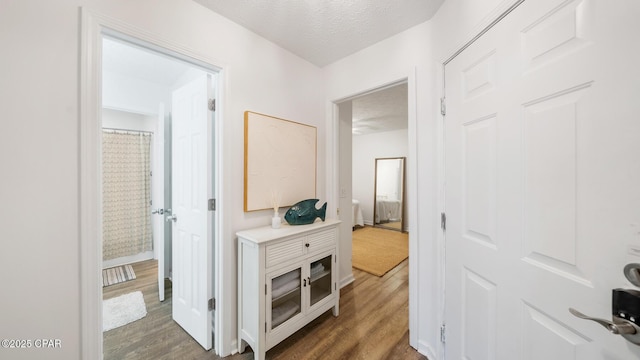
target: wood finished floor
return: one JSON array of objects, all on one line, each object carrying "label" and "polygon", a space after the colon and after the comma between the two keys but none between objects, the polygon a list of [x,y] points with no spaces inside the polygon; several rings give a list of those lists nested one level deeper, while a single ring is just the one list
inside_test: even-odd
[{"label": "wood finished floor", "polygon": [[[428,359],[409,346],[408,319],[408,259],[382,277],[378,277],[353,268],[355,282],[341,289],[340,315],[334,318],[329,310],[302,329],[267,352],[267,359],[409,359]],[[137,279],[103,288],[103,298],[107,299],[137,290],[143,293],[148,314],[144,319],[104,333],[104,359],[222,359],[211,351],[207,353],[178,325],[171,318],[171,283],[167,281],[165,287],[165,301],[161,304],[158,299],[157,272],[157,261],[151,260],[133,264]],[[254,359],[250,348],[243,353],[229,356],[223,359]]]}]

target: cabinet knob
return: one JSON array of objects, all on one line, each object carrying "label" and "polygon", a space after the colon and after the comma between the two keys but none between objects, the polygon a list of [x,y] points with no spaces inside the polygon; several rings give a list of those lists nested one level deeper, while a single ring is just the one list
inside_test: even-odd
[{"label": "cabinet knob", "polygon": [[305,243],[305,245],[307,248],[311,245],[309,243]]},{"label": "cabinet knob", "polygon": [[306,286],[307,279],[303,279],[303,287],[307,287]]}]

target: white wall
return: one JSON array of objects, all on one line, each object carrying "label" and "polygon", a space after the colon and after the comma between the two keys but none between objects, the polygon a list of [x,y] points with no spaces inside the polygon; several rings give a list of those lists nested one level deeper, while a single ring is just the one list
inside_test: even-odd
[{"label": "white wall", "polygon": [[[80,7],[84,6],[90,10],[132,25],[218,62],[224,69],[226,77],[223,107],[224,135],[224,201],[220,205],[226,217],[224,238],[226,262],[222,281],[230,308],[228,313],[220,314],[229,323],[225,336],[228,343],[235,339],[235,230],[269,224],[269,211],[247,214],[243,213],[243,111],[251,110],[317,126],[319,139],[318,156],[319,174],[325,173],[324,118],[321,70],[190,0],[65,0],[49,1],[25,0],[3,3],[0,13],[0,40],[4,55],[0,57],[0,104],[3,110],[3,129],[0,133],[0,162],[3,174],[0,195],[2,201],[0,237],[3,248],[0,252],[0,269],[11,276],[3,277],[3,295],[0,299],[2,318],[0,338],[25,339],[40,337],[61,339],[63,348],[54,350],[34,349],[27,351],[0,349],[0,357],[23,358],[80,359],[80,331],[81,320],[79,237],[79,111]],[[318,178],[318,197],[324,202],[324,177]]]},{"label": "white wall", "polygon": [[[339,157],[339,181],[340,195],[338,203],[338,208],[344,210],[338,214],[342,222],[339,226],[339,252],[338,256],[339,268],[339,280],[341,288],[346,285],[354,281],[352,266],[352,170],[352,161],[351,157],[345,156]],[[352,137],[351,135],[353,112],[352,102],[349,101],[339,104],[339,125],[340,129],[339,144],[340,149],[345,153],[351,153],[352,143]]]},{"label": "white wall", "polygon": [[155,129],[156,116],[151,116],[133,113],[119,110],[107,109],[103,109],[102,116],[102,122],[103,128],[109,128],[126,130],[143,131],[153,132]]},{"label": "white wall", "polygon": [[[408,157],[408,133],[407,129],[397,130],[370,134],[353,136],[352,158],[353,158],[352,172],[353,184],[353,198],[359,200],[365,224],[369,225],[373,225],[375,170],[375,159],[387,157]],[[408,229],[411,215],[405,210],[405,228]],[[407,202],[411,202],[411,195],[405,188],[405,198]]]},{"label": "white wall", "polygon": [[[437,13],[428,23],[431,28],[433,59],[438,67],[457,50],[460,48],[501,13],[517,0],[446,0],[441,6]],[[446,33],[446,37],[441,35]]]},{"label": "white wall", "polygon": [[126,76],[112,72],[105,71],[103,75],[103,107],[113,109],[133,112],[143,114],[157,114],[158,110],[158,104],[162,102],[170,108],[171,100],[171,88],[166,85],[137,78]]},{"label": "white wall", "polygon": [[[330,102],[349,97],[408,78],[409,133],[413,135],[407,141],[409,154],[407,163],[408,189],[412,188],[411,178],[416,179],[420,185],[419,190],[414,196],[417,203],[421,203],[422,207],[410,223],[410,258],[420,259],[415,262],[410,261],[410,266],[421,264],[427,270],[430,264],[436,263],[436,248],[433,242],[437,228],[434,220],[436,212],[436,169],[435,164],[436,140],[435,123],[432,115],[436,97],[430,85],[434,82],[434,71],[430,54],[430,40],[428,23],[424,23],[352,55],[324,68],[324,74],[326,81],[326,100]],[[438,332],[437,318],[433,302],[429,298],[428,294],[434,294],[436,289],[436,273],[429,271],[421,271],[421,277],[410,278],[410,289],[415,292],[418,282],[420,283],[418,301],[409,306],[418,312],[410,315],[410,322],[414,322],[418,330],[410,333],[412,345],[418,347],[421,352],[431,357],[436,349],[431,347]],[[421,157],[411,157],[412,147]],[[327,122],[332,123],[330,114]]]}]

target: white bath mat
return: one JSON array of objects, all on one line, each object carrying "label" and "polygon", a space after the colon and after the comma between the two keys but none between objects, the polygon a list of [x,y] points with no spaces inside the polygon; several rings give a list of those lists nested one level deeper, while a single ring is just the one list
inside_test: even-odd
[{"label": "white bath mat", "polygon": [[140,319],[146,316],[147,312],[142,293],[137,291],[103,301],[103,331],[107,331],[124,325]]}]

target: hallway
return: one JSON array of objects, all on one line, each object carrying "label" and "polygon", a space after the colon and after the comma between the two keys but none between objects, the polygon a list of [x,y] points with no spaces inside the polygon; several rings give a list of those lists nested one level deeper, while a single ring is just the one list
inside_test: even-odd
[{"label": "hallway", "polygon": [[[335,319],[329,311],[266,353],[269,359],[427,359],[409,346],[408,319],[408,260],[404,261],[381,278],[353,268],[355,281],[341,289],[340,315]],[[104,359],[220,359],[220,357],[205,351],[171,319],[171,293],[170,281],[166,285],[166,301],[159,303],[157,291],[156,261],[150,260],[133,264],[138,279],[104,288],[104,298],[109,298],[137,290],[143,291],[148,313],[146,317],[135,322],[107,332],[104,336]],[[229,356],[224,359],[253,359],[252,351],[248,347],[246,353]]]}]

